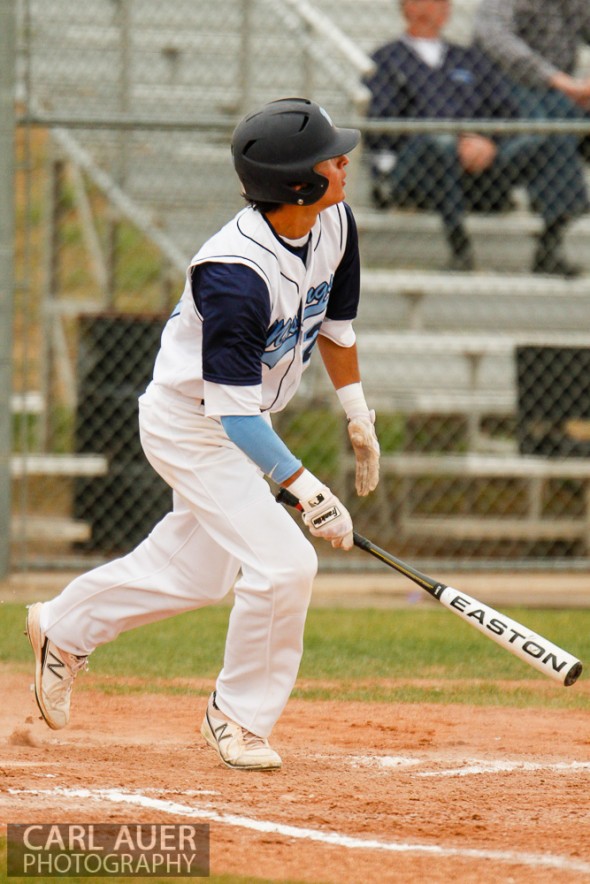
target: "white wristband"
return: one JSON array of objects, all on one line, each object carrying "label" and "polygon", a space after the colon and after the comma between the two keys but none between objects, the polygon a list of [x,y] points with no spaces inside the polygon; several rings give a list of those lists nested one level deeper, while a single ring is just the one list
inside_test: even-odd
[{"label": "white wristband", "polygon": [[318,495],[325,487],[322,482],[309,471],[305,468],[303,473],[289,485],[287,490],[297,497],[305,510],[316,505],[320,502],[317,499]]},{"label": "white wristband", "polygon": [[348,419],[350,420],[355,417],[369,413],[369,409],[365,399],[362,384],[359,382],[344,386],[336,390],[339,399]]}]

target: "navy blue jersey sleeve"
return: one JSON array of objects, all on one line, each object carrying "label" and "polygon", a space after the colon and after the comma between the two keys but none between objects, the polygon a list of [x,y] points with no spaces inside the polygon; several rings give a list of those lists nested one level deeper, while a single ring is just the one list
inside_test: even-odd
[{"label": "navy blue jersey sleeve", "polygon": [[256,272],[242,264],[209,262],[194,267],[191,280],[193,297],[197,309],[203,320],[203,379],[214,383],[244,386],[261,384],[261,357],[264,351],[270,318],[270,301],[267,286]]},{"label": "navy blue jersey sleeve", "polygon": [[348,205],[343,203],[348,221],[348,230],[345,250],[341,261],[335,273],[332,288],[330,293],[326,316],[333,320],[350,320],[355,318],[357,314],[360,292],[360,262],[357,226],[352,211]]}]

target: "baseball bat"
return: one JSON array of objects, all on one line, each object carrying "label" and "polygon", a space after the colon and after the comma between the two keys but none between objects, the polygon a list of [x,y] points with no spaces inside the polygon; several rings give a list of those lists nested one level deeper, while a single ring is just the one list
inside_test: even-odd
[{"label": "baseball bat", "polygon": [[[566,686],[571,686],[577,681],[583,669],[582,664],[576,657],[519,623],[469,595],[430,577],[388,552],[382,549],[360,534],[353,532],[354,545],[373,556],[396,571],[404,575],[425,590],[435,599],[459,617],[505,649],[544,674]],[[296,497],[283,487],[276,496],[277,501],[301,510],[301,505]]]}]

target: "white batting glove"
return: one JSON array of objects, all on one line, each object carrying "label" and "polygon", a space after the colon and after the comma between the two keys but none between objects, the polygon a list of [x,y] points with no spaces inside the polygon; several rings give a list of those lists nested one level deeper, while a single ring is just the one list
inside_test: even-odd
[{"label": "white batting glove", "polygon": [[309,471],[305,470],[302,474],[288,486],[288,490],[298,498],[303,509],[302,517],[311,534],[331,542],[332,547],[347,550],[351,549],[353,545],[353,526],[350,514],[337,497]]},{"label": "white batting glove", "polygon": [[355,486],[358,496],[365,496],[375,489],[379,480],[379,470],[380,448],[374,428],[375,413],[373,409],[364,414],[356,415],[348,420],[348,432],[355,456],[356,466]]}]

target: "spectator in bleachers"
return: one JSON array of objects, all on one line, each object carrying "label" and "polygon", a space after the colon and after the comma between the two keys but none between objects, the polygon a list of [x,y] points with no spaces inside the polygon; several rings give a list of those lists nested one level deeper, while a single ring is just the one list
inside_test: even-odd
[{"label": "spectator in bleachers", "polygon": [[[576,76],[579,49],[582,44],[590,44],[590,3],[586,0],[480,0],[474,25],[475,41],[505,72],[518,86],[516,94],[523,116],[535,118],[574,119],[590,119],[590,76]],[[582,139],[582,152],[586,159],[590,159],[590,135]]]},{"label": "spectator in bleachers", "polygon": [[590,77],[575,77],[579,45],[585,43],[590,44],[590,3],[585,0],[481,0],[475,19],[474,31],[476,43],[523,89],[522,110],[537,116],[550,117],[578,117],[590,111]]},{"label": "spectator in bleachers", "polygon": [[[514,94],[522,117],[534,119],[590,120],[590,76],[576,76],[579,49],[582,44],[590,44],[590,1],[582,0],[480,0],[474,24],[475,41],[515,84]],[[590,161],[590,135],[577,140],[580,156]],[[575,158],[574,162],[580,175],[581,159]]]},{"label": "spectator in bleachers", "polygon": [[[381,207],[409,202],[440,212],[451,253],[450,269],[469,270],[474,266],[473,250],[464,222],[469,209],[497,210],[502,207],[515,184],[526,186],[532,210],[541,213],[545,226],[533,258],[533,272],[573,276],[579,271],[562,254],[562,235],[567,222],[589,208],[584,181],[577,160],[576,144],[568,136],[488,136],[469,131],[459,135],[438,132],[399,136],[372,133],[366,138],[371,155],[374,201]],[[443,39],[441,34],[450,14],[450,0],[400,0],[407,30],[400,38],[381,47],[373,56],[377,71],[366,81],[372,94],[368,117],[390,119],[516,119],[520,111],[512,95],[512,85],[480,48],[459,46]]]}]

